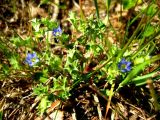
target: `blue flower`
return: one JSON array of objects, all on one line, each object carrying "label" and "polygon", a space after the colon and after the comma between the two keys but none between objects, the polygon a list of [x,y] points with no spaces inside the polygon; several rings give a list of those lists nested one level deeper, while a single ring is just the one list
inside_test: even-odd
[{"label": "blue flower", "polygon": [[36,54],[37,53],[28,53],[26,58],[25,61],[29,66],[33,66],[34,65],[38,62],[39,62],[39,60]]},{"label": "blue flower", "polygon": [[124,58],[119,62],[118,67],[121,71],[122,72],[129,72],[131,69],[131,62],[126,61]]},{"label": "blue flower", "polygon": [[53,34],[55,36],[60,36],[62,34],[62,30],[60,26],[56,27],[58,28],[53,29],[52,35]]}]

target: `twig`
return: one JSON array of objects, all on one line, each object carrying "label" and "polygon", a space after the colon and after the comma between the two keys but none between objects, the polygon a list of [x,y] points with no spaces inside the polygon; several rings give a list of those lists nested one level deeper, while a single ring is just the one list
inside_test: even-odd
[{"label": "twig", "polygon": [[[95,85],[93,86],[94,85],[89,85],[89,88],[94,91],[97,95],[101,97],[105,100],[108,101],[108,98],[99,91],[98,89]],[[110,104],[113,105],[110,107],[114,107],[110,109],[117,111],[116,112],[124,119],[122,120],[127,120],[120,111],[117,110],[115,106],[112,102],[111,100]]]},{"label": "twig", "polygon": [[73,120],[77,120],[76,117],[76,115],[75,108],[73,108],[72,118]]},{"label": "twig", "polygon": [[108,98],[99,91],[96,87],[97,86],[89,85],[89,88],[99,95],[100,96],[105,100],[108,101]]},{"label": "twig", "polygon": [[108,102],[106,106],[106,112],[105,117],[106,119],[110,106],[112,97],[114,93],[113,92],[115,84],[112,84],[111,91],[110,89],[110,94],[108,100]]},{"label": "twig", "polygon": [[139,108],[134,105],[129,103],[122,98],[121,97],[121,101],[122,101],[126,104],[130,106],[139,111],[142,115],[144,119],[145,120],[147,120],[145,115],[143,111]]},{"label": "twig", "polygon": [[58,8],[59,4],[59,0],[55,0],[55,4],[51,4],[54,6],[54,14],[53,12],[51,20],[54,21],[57,19],[59,12],[59,6]]},{"label": "twig", "polygon": [[102,120],[102,114],[100,106],[99,100],[96,94],[93,95],[95,102],[99,105],[97,105],[98,117],[99,115],[99,120]]}]

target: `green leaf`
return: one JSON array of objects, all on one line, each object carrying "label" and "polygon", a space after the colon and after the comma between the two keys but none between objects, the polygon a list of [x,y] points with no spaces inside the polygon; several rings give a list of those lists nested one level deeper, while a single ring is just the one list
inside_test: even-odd
[{"label": "green leaf", "polygon": [[48,75],[48,69],[44,69],[42,73],[43,73],[43,77],[47,77]]},{"label": "green leaf", "polygon": [[40,0],[40,5],[45,4],[47,4],[51,1],[49,0]]},{"label": "green leaf", "polygon": [[40,82],[45,83],[46,83],[46,82],[48,79],[49,78],[41,77],[40,78]]},{"label": "green leaf", "polygon": [[69,12],[69,20],[76,29],[79,27],[77,26],[78,24],[77,25],[78,20],[76,18],[76,14],[73,12]]},{"label": "green leaf", "polygon": [[38,86],[33,89],[34,94],[40,96],[41,96],[48,93],[48,86],[44,86],[41,84],[38,85]]},{"label": "green leaf", "polygon": [[43,73],[41,72],[35,72],[32,77],[34,79],[32,80],[39,81],[40,77],[44,76],[43,75]]},{"label": "green leaf", "polygon": [[44,26],[48,28],[46,29],[50,31],[51,30],[52,32],[53,28],[57,28],[58,27],[58,23],[50,20],[51,19],[46,18],[42,18],[41,21],[42,24],[44,24]]},{"label": "green leaf", "polygon": [[110,3],[111,5],[111,0],[106,0],[107,11],[108,9],[109,11]]},{"label": "green leaf", "polygon": [[149,27],[148,25],[144,32],[143,36],[146,37],[148,37],[155,33],[155,28],[153,26],[149,25]]},{"label": "green leaf", "polygon": [[97,0],[94,0],[96,10],[97,18],[98,20],[99,18],[99,11],[98,7]]},{"label": "green leaf", "polygon": [[8,73],[9,75],[9,66],[5,64],[1,64],[3,65],[2,69],[3,73],[7,75]]},{"label": "green leaf", "polygon": [[135,6],[136,5],[136,1],[138,0],[123,0],[122,2],[124,9],[129,9]]},{"label": "green leaf", "polygon": [[153,4],[150,6],[149,7],[146,14],[149,16],[153,16],[156,12],[158,8],[157,9],[157,5]]},{"label": "green leaf", "polygon": [[136,65],[144,62],[145,59],[142,57],[138,57],[140,58],[136,58],[134,61],[134,65]]},{"label": "green leaf", "polygon": [[52,68],[52,69],[56,70],[60,69],[62,63],[61,59],[57,56],[55,56],[50,60],[50,64]]},{"label": "green leaf", "polygon": [[39,104],[38,108],[40,112],[41,117],[45,111],[47,107],[47,103],[48,101],[47,96],[46,96],[42,98]]},{"label": "green leaf", "polygon": [[33,29],[37,32],[38,32],[40,28],[40,24],[39,19],[38,21],[35,17],[35,19],[32,19],[31,21]]},{"label": "green leaf", "polygon": [[0,120],[2,120],[3,114],[2,110],[1,112],[0,110]]},{"label": "green leaf", "polygon": [[16,57],[14,56],[13,55],[10,59],[10,63],[14,69],[20,69],[19,62],[18,62]]},{"label": "green leaf", "polygon": [[16,44],[16,47],[20,46],[24,43],[23,42],[20,38],[21,37],[12,37],[11,40],[12,41],[15,46]]},{"label": "green leaf", "polygon": [[160,76],[159,74],[159,70],[158,72],[155,72],[149,73],[145,75],[141,76],[137,76],[136,78],[132,79],[132,82],[137,86],[143,85],[146,84],[147,79],[155,77]]}]

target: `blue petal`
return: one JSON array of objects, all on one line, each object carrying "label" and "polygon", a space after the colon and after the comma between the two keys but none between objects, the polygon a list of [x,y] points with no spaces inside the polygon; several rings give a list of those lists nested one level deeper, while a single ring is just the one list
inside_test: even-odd
[{"label": "blue petal", "polygon": [[30,58],[26,58],[25,61],[28,62],[32,60]]},{"label": "blue petal", "polygon": [[32,65],[32,61],[26,60],[26,63],[30,65],[31,63]]},{"label": "blue petal", "polygon": [[[130,67],[131,63],[131,62],[126,61],[126,59],[122,58],[122,59],[118,64],[118,69],[120,69],[122,73],[123,72],[127,72],[131,70],[131,65]],[[127,66],[124,68],[122,68],[122,64],[123,65]]]},{"label": "blue petal", "polygon": [[121,69],[122,72],[127,72],[126,69]]},{"label": "blue petal", "polygon": [[119,63],[118,66],[119,69],[121,69],[121,65],[123,64]]},{"label": "blue petal", "polygon": [[34,65],[32,61],[31,63],[30,61],[29,66],[33,66]]},{"label": "blue petal", "polygon": [[130,71],[131,69],[130,65],[129,67],[128,65],[126,68],[127,71]]},{"label": "blue petal", "polygon": [[124,64],[126,63],[126,60],[123,58],[122,57],[121,63]]},{"label": "blue petal", "polygon": [[125,65],[130,66],[131,64],[131,62],[127,62],[127,64]]},{"label": "blue petal", "polygon": [[[25,63],[26,63],[30,66],[32,66],[38,62],[39,62],[39,60],[35,52],[33,53],[28,53],[26,59],[25,58]],[[34,63],[33,61],[32,63],[32,59],[35,59]]]},{"label": "blue petal", "polygon": [[36,58],[37,57],[36,53],[33,53],[32,56],[32,58]]},{"label": "blue petal", "polygon": [[32,58],[32,54],[30,53],[28,53],[26,59],[31,59]]},{"label": "blue petal", "polygon": [[62,33],[62,30],[59,25],[58,28],[54,29],[53,30],[52,34],[55,36],[63,34]]}]

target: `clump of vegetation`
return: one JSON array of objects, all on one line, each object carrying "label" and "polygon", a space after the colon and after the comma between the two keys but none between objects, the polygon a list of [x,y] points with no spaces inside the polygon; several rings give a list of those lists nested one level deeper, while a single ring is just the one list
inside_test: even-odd
[{"label": "clump of vegetation", "polygon": [[[33,107],[29,108],[33,110],[35,106],[37,111],[37,116],[41,116],[41,120],[47,114],[51,114],[55,109],[56,105],[52,105],[56,102],[59,107],[65,106],[65,102],[68,104],[73,104],[68,102],[76,96],[75,94],[81,89],[87,87],[93,91],[91,94],[98,95],[102,99],[106,100],[106,106],[100,103],[105,109],[103,107],[103,118],[107,118],[111,107],[112,111],[112,115],[119,114],[119,118],[124,119],[123,115],[120,114],[118,110],[116,110],[115,103],[111,100],[125,94],[125,89],[132,91],[140,91],[144,94],[140,89],[145,87],[147,83],[150,91],[155,114],[160,110],[159,96],[156,94],[152,83],[153,83],[159,79],[159,65],[160,55],[158,54],[159,48],[158,49],[160,29],[159,23],[154,21],[159,14],[160,11],[158,1],[151,1],[143,5],[141,0],[127,0],[121,1],[121,6],[124,10],[129,11],[130,16],[128,18],[124,26],[124,32],[122,33],[113,26],[110,17],[110,8],[112,3],[110,0],[106,0],[106,15],[104,19],[100,18],[99,8],[97,0],[94,0],[96,15],[85,16],[83,12],[80,0],[79,2],[80,6],[80,17],[73,12],[69,12],[69,16],[66,21],[70,23],[70,28],[73,34],[68,34],[59,23],[48,18],[35,18],[29,21],[31,24],[31,33],[27,37],[23,38],[18,34],[15,34],[7,40],[1,36],[0,41],[1,41],[0,48],[1,59],[0,67],[1,71],[0,73],[1,81],[12,79],[23,79],[32,81],[32,88],[30,96],[36,98]],[[5,119],[6,110],[1,107],[0,117]],[[121,14],[119,22],[123,22],[123,16]],[[141,104],[141,100],[136,100],[137,104]],[[97,113],[100,120],[100,110]],[[138,6],[141,6],[139,10],[135,11]],[[46,4],[50,4],[49,0]],[[138,99],[142,98],[140,95]],[[123,12],[121,7],[121,13]],[[150,117],[146,115],[145,117]]]}]

